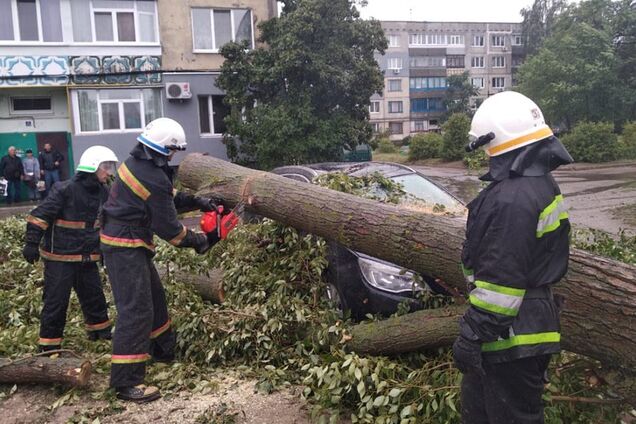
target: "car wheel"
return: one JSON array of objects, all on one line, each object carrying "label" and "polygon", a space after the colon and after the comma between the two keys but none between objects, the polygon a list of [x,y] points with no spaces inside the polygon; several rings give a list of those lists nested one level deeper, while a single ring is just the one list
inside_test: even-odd
[{"label": "car wheel", "polygon": [[345,302],[342,296],[336,286],[330,283],[328,283],[325,290],[325,295],[328,301],[333,307],[333,308],[337,310],[340,316],[343,316],[346,306]]}]

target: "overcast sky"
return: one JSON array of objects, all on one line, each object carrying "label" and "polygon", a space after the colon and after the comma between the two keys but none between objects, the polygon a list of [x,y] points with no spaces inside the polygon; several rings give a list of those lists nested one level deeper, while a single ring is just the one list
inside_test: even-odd
[{"label": "overcast sky", "polygon": [[425,21],[458,21],[463,22],[467,21],[482,22],[522,22],[519,10],[532,4],[534,0],[368,0],[368,7],[361,9],[362,16],[366,18],[373,17],[379,20],[402,20]]}]

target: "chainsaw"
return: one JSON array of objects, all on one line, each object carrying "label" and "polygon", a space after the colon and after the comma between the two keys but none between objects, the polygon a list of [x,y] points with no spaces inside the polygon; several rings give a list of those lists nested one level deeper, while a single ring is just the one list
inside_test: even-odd
[{"label": "chainsaw", "polygon": [[225,211],[225,209],[222,205],[214,206],[214,210],[202,214],[200,222],[200,227],[203,232],[207,234],[215,232],[219,239],[220,240],[225,239],[231,230],[237,226],[240,220],[240,217],[244,210],[244,204],[241,200],[233,209],[228,212]]}]

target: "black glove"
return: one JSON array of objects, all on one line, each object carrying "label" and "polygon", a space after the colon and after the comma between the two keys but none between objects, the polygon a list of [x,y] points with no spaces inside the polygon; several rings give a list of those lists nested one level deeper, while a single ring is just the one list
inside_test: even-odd
[{"label": "black glove", "polygon": [[221,199],[198,197],[193,198],[195,206],[204,212],[215,211],[218,206],[222,205]]},{"label": "black glove", "polygon": [[32,264],[39,260],[40,256],[39,249],[39,245],[34,243],[27,243],[24,247],[22,252],[23,256],[27,261],[28,262]]},{"label": "black glove", "polygon": [[453,345],[453,356],[456,367],[464,374],[471,373],[477,373],[481,375],[485,375],[485,372],[482,366],[482,360],[481,343],[469,340],[463,336],[459,336],[455,341]]},{"label": "black glove", "polygon": [[194,244],[193,249],[199,254],[204,254],[214,246],[220,239],[216,231],[208,233],[203,237],[200,236],[203,234],[197,234],[197,240]]}]

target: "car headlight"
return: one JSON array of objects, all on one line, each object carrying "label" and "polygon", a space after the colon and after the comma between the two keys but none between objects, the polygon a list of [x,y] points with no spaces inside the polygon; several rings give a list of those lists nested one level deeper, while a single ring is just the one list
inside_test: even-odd
[{"label": "car headlight", "polygon": [[373,286],[379,289],[396,293],[417,290],[422,290],[422,286],[414,279],[414,273],[408,271],[404,272],[403,269],[376,261],[360,257],[358,261],[362,274],[366,281]]}]

